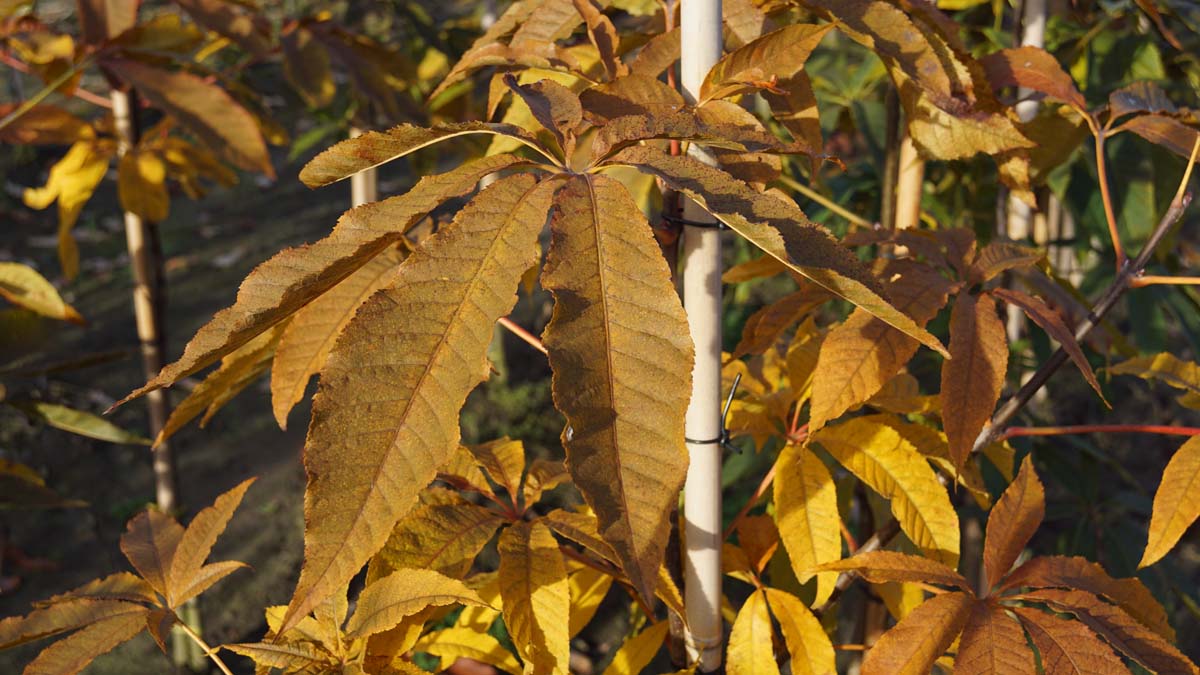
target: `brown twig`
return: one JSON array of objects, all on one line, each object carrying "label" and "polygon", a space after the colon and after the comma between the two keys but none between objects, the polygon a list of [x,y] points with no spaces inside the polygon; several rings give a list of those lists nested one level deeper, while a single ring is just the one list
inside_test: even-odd
[{"label": "brown twig", "polygon": [[544,354],[548,355],[547,349],[544,345],[541,340],[507,317],[501,317],[497,322],[522,340]]},{"label": "brown twig", "polygon": [[1092,425],[1055,426],[1041,427],[1010,427],[998,436],[998,440],[1004,440],[1015,437],[1065,435],[1073,434],[1102,433],[1143,433],[1169,435],[1191,436],[1200,435],[1200,428],[1171,426],[1145,425],[1098,424]]},{"label": "brown twig", "polygon": [[1127,261],[1119,235],[1107,175],[1107,165],[1105,153],[1105,142],[1106,134],[1105,130],[1095,130],[1095,156],[1097,167],[1097,176],[1106,220],[1115,251],[1116,265],[1119,274],[1125,268]]}]

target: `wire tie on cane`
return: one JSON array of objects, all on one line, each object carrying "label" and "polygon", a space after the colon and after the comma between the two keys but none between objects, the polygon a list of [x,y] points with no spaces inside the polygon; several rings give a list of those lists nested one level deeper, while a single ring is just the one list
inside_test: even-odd
[{"label": "wire tie on cane", "polygon": [[727,424],[728,416],[740,382],[741,376],[739,372],[735,377],[730,391],[722,411],[721,433],[717,438],[706,440],[698,440],[689,438],[685,436],[685,442],[698,445],[708,445],[717,444],[728,451],[741,454],[741,449],[731,443],[731,438]]}]

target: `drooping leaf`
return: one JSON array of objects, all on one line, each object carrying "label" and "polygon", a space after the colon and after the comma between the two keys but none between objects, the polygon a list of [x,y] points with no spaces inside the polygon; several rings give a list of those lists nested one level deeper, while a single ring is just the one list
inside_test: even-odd
[{"label": "drooping leaf", "polygon": [[834,25],[792,24],[762,36],[724,56],[711,68],[701,86],[700,101],[723,98],[744,93],[752,93],[762,89],[772,89],[779,79],[787,78],[802,69],[809,56]]},{"label": "drooping leaf", "polygon": [[1200,437],[1194,436],[1187,440],[1174,454],[1164,470],[1160,484],[1155,494],[1147,544],[1138,568],[1143,568],[1155,563],[1173,548],[1188,528],[1200,515]]},{"label": "drooping leaf", "polygon": [[946,650],[963,629],[976,601],[969,595],[962,593],[946,593],[929,598],[883,635],[867,653],[862,665],[862,675],[923,675],[931,670],[934,663]]},{"label": "drooping leaf", "polygon": [[0,297],[14,304],[46,317],[83,324],[85,320],[72,306],[64,301],[54,286],[34,269],[24,264],[12,262],[0,262]]},{"label": "drooping leaf", "polygon": [[256,171],[274,177],[274,171],[259,125],[254,116],[220,87],[190,73],[179,71],[170,71],[135,60],[110,58],[105,60],[105,68],[130,84],[151,103],[176,119],[188,130],[200,138],[207,146],[224,152],[234,164],[249,171]]},{"label": "drooping leaf", "polygon": [[1044,254],[1036,249],[1005,241],[992,241],[978,252],[968,271],[968,281],[973,284],[989,281],[1005,271],[1032,266],[1044,258]]},{"label": "drooping leaf", "polygon": [[1093,389],[1107,405],[1099,384],[1071,329],[1067,327],[1060,313],[1047,305],[1040,299],[1015,289],[997,288],[992,290],[991,294],[1010,304],[1018,307],[1054,339],[1059,342]]},{"label": "drooping leaf", "polygon": [[254,479],[249,479],[217,497],[213,504],[197,513],[183,533],[178,545],[175,549],[166,577],[168,581],[168,605],[174,607],[180,603],[178,599],[187,588],[193,584],[218,537],[222,534]]},{"label": "drooping leaf", "polygon": [[83,670],[96,658],[110,651],[117,646],[131,639],[146,628],[145,617],[149,610],[139,607],[141,611],[100,620],[57,642],[44,649],[24,670],[24,675],[73,675]]},{"label": "drooping leaf", "polygon": [[818,569],[832,571],[854,571],[871,583],[901,582],[921,582],[955,587],[964,591],[970,592],[970,585],[961,575],[942,563],[928,558],[891,551],[880,551],[862,553],[846,559],[822,564]]},{"label": "drooping leaf", "polygon": [[950,333],[950,352],[954,357],[943,364],[941,383],[942,416],[952,458],[956,467],[961,467],[966,461],[980,432],[992,415],[1005,380],[1008,358],[1008,344],[1004,326],[997,315],[995,301],[988,295],[977,296],[962,294],[957,299],[951,314]]},{"label": "drooping leaf", "polygon": [[[913,356],[919,347],[917,341],[861,309],[856,309],[844,323],[831,330],[821,345],[816,372],[837,372],[839,377],[819,377],[814,379],[810,417],[810,430],[815,431],[853,407],[866,401],[878,392]],[[945,304],[954,286],[930,267],[913,263],[895,262],[885,270],[889,280],[887,287],[893,305],[912,319],[917,326],[924,326]]]},{"label": "drooping leaf", "polygon": [[118,163],[118,194],[122,207],[147,221],[158,222],[167,219],[169,207],[169,196],[166,184],[167,165],[158,153],[135,148],[125,153]]},{"label": "drooping leaf", "polygon": [[1095,636],[1083,623],[1064,619],[1030,608],[1019,607],[1014,609],[1039,653],[1043,671],[1048,675],[1122,675],[1128,672],[1121,661],[1104,642]]},{"label": "drooping leaf", "polygon": [[804,144],[814,153],[820,153],[824,145],[817,106],[817,100],[808,74],[801,70],[786,78],[780,78],[775,87],[780,93],[765,91],[763,96],[770,106],[774,119],[786,128],[793,139]]},{"label": "drooping leaf", "polygon": [[468,628],[455,626],[432,632],[421,638],[414,647],[418,651],[424,652],[448,659],[463,657],[493,666],[512,675],[522,675],[521,663],[490,634]]},{"label": "drooping leaf", "polygon": [[1111,367],[1108,371],[1113,374],[1134,375],[1146,380],[1159,380],[1171,386],[1194,395],[1200,395],[1200,365],[1180,359],[1169,353],[1164,352],[1151,356],[1142,356],[1133,358]]},{"label": "drooping leaf", "polygon": [[1028,586],[1038,588],[1056,587],[1084,591],[1105,597],[1115,603],[1128,614],[1171,642],[1175,642],[1175,633],[1171,627],[1164,609],[1145,586],[1136,578],[1114,578],[1108,575],[1101,566],[1080,557],[1042,556],[1033,558],[1019,567],[1003,579],[1002,590],[1009,590]]},{"label": "drooping leaf", "polygon": [[939,341],[880,297],[880,285],[850,251],[840,246],[825,230],[810,222],[796,206],[772,195],[757,192],[720,171],[688,157],[668,155],[649,147],[631,147],[621,151],[611,161],[616,164],[627,164],[661,178],[669,185],[699,203],[742,236],[798,273],[853,303],[940,353],[947,353]]},{"label": "drooping leaf", "polygon": [[661,621],[646,628],[640,633],[627,639],[621,646],[604,672],[604,675],[638,675],[646,668],[659,650],[668,632],[669,622]]},{"label": "drooping leaf", "polygon": [[[289,613],[288,627],[350,579],[368,558],[383,546],[393,526],[412,507],[417,495],[459,445],[458,414],[469,392],[486,374],[486,353],[494,322],[512,310],[521,273],[537,260],[536,237],[541,230],[558,181],[536,182],[526,174],[496,181],[461,210],[453,222],[428,239],[403,263],[394,285],[375,294],[358,312],[340,337],[322,373],[306,445],[305,464],[307,471],[305,561]],[[371,424],[363,425],[362,409],[369,408]]]},{"label": "drooping leaf", "polygon": [[371,131],[343,141],[323,151],[307,163],[300,173],[300,180],[312,188],[324,186],[347,178],[362,171],[373,168],[449,138],[472,134],[489,134],[504,135],[518,140],[543,154],[549,154],[530,133],[512,125],[472,122],[431,128],[402,124],[385,131]]},{"label": "drooping leaf", "polygon": [[738,612],[729,639],[726,658],[726,671],[732,675],[776,675],[780,672],[774,656],[773,641],[773,630],[765,592],[761,590],[755,590]]},{"label": "drooping leaf", "polygon": [[1087,111],[1087,104],[1074,82],[1055,57],[1039,47],[1031,46],[1022,46],[1016,48],[1004,49],[985,56],[979,60],[994,91],[1006,87],[1018,87],[1038,92],[1057,99],[1081,111]]},{"label": "drooping leaf", "polygon": [[283,331],[271,362],[271,396],[274,415],[281,428],[286,428],[287,416],[293,406],[303,398],[309,379],[323,368],[338,337],[363,303],[378,290],[393,283],[402,255],[389,250],[377,256],[296,313]]},{"label": "drooping leaf", "polygon": [[27,188],[23,194],[23,200],[30,208],[43,209],[56,201],[58,214],[58,253],[64,276],[72,280],[79,271],[79,253],[78,246],[71,232],[85,204],[89,201],[108,169],[110,159],[117,150],[113,141],[105,139],[96,140],[84,139],[73,144],[64,157],[51,167],[45,185],[37,188]]},{"label": "drooping leaf", "polygon": [[853,474],[890,502],[891,511],[899,522],[903,532],[929,556],[952,567],[956,565],[959,553],[959,522],[948,496],[925,459],[894,428],[868,419],[856,418],[847,422],[824,428],[812,436],[812,440],[820,444]]},{"label": "drooping leaf", "polygon": [[1116,649],[1153,672],[1161,674],[1174,673],[1189,675],[1200,672],[1188,658],[1161,636],[1131,617],[1118,607],[1105,602],[1094,595],[1083,591],[1045,589],[1025,594],[1022,598],[1044,602],[1057,611],[1071,613]]},{"label": "drooping leaf", "polygon": [[791,672],[795,675],[820,675],[836,672],[834,647],[820,622],[798,598],[786,592],[772,588],[765,588],[765,594],[772,613],[779,623],[791,660]]},{"label": "drooping leaf", "polygon": [[18,408],[36,420],[58,429],[90,438],[113,443],[124,444],[149,445],[149,440],[120,428],[103,417],[57,404],[41,401],[9,401],[13,406]]},{"label": "drooping leaf", "polygon": [[1118,129],[1131,131],[1144,139],[1167,149],[1184,158],[1190,158],[1197,141],[1200,137],[1200,131],[1168,115],[1149,114],[1134,117],[1121,125]]},{"label": "drooping leaf", "polygon": [[372,563],[372,573],[383,575],[405,568],[433,570],[452,578],[461,578],[466,574],[476,556],[503,522],[503,518],[492,510],[457,499],[447,504],[424,504],[413,510],[398,523],[385,545],[375,556]]},{"label": "drooping leaf", "polygon": [[955,675],[1036,675],[1034,656],[1027,644],[1024,632],[1017,620],[1010,618],[1002,607],[981,601],[974,604],[961,636],[959,648],[955,661],[954,670]]},{"label": "drooping leaf", "polygon": [[129,396],[125,400],[171,384],[211,364],[300,309],[398,241],[406,230],[443,202],[474,190],[481,177],[524,162],[510,155],[498,155],[473,162],[439,175],[425,177],[406,194],[353,208],[341,217],[331,234],[313,245],[284,250],[253,270],[243,282],[234,305],[219,312],[192,337],[179,360],[167,366],[146,385]]},{"label": "drooping leaf", "polygon": [[153,586],[156,591],[167,597],[171,597],[172,581],[170,574],[175,553],[184,533],[184,528],[174,519],[158,510],[150,509],[140,513],[128,522],[126,532],[121,536],[120,547],[125,556],[143,578]]},{"label": "drooping leaf", "polygon": [[13,616],[0,620],[0,648],[5,649],[86,626],[107,619],[128,616],[143,617],[147,609],[139,604],[122,600],[75,598],[56,603],[50,606],[37,609],[25,616]]},{"label": "drooping leaf", "polygon": [[500,561],[499,574],[505,624],[521,656],[536,672],[565,674],[568,668],[569,654],[568,632],[570,599],[566,571],[558,545],[548,528],[537,521],[517,523],[504,531],[499,542]]},{"label": "drooping leaf", "polygon": [[348,639],[362,638],[392,628],[404,618],[430,606],[440,606],[452,604],[482,605],[486,604],[477,594],[459,581],[428,569],[401,569],[366,586],[358,598],[356,609],[346,626],[346,635]]},{"label": "drooping leaf", "polygon": [[[802,584],[812,577],[811,568],[840,559],[842,548],[835,482],[824,464],[810,449],[789,444],[782,450],[776,463],[776,476],[773,489],[778,529],[795,574]],[[820,574],[818,578],[816,597],[813,604],[821,604],[831,596],[836,578],[836,574]]]},{"label": "drooping leaf", "polygon": [[568,467],[576,484],[597,516],[602,537],[614,547],[636,589],[647,598],[652,597],[670,526],[668,515],[685,478],[687,462],[683,424],[691,386],[690,377],[693,352],[686,318],[648,224],[622,185],[604,176],[586,175],[571,179],[559,194],[551,227],[553,237],[541,282],[555,296],[555,308],[544,337],[554,375],[552,387],[556,407],[566,415],[569,431],[564,433]]},{"label": "drooping leaf", "polygon": [[568,581],[571,599],[569,628],[568,632],[570,637],[574,638],[594,617],[613,582],[613,578],[609,575],[589,567],[582,567],[570,575]]},{"label": "drooping leaf", "polygon": [[984,593],[1000,581],[1010,569],[1043,520],[1045,509],[1044,489],[1033,467],[1031,458],[1027,455],[1016,478],[1001,496],[989,514],[983,552],[984,574],[983,589]]}]

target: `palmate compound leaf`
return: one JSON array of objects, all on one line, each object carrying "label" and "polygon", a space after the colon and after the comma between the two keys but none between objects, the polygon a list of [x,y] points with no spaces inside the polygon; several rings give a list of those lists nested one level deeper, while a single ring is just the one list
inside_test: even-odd
[{"label": "palmate compound leaf", "polygon": [[351,209],[342,216],[329,236],[311,245],[283,250],[254,269],[241,284],[235,304],[219,312],[192,337],[179,360],[167,366],[143,387],[126,397],[122,403],[152,390],[167,386],[211,364],[299,310],[396,243],[408,229],[444,201],[473,191],[482,177],[527,162],[511,155],[497,155],[466,164],[445,173],[423,178],[406,194]]},{"label": "palmate compound leaf", "polygon": [[726,657],[726,671],[731,675],[776,675],[780,672],[775,660],[773,642],[773,630],[766,596],[764,590],[755,590],[738,612],[730,634]]},{"label": "palmate compound leaf", "polygon": [[954,665],[954,675],[1037,675],[1034,656],[1027,644],[1025,634],[1017,620],[1008,616],[1003,607],[987,602],[976,602],[964,627]]},{"label": "palmate compound leaf", "polygon": [[310,378],[322,369],[338,337],[363,303],[378,290],[390,284],[394,278],[403,255],[398,251],[388,250],[372,259],[328,291],[297,312],[284,328],[270,365],[272,407],[277,423],[285,430],[289,412],[303,397]]},{"label": "palmate compound leaf", "polygon": [[1129,672],[1112,650],[1081,622],[1068,620],[1033,608],[1019,607],[1013,610],[1017,615],[1038,652],[1043,670],[1046,675],[1124,675]]},{"label": "palmate compound leaf", "polygon": [[1148,669],[1160,675],[1195,675],[1198,671],[1195,665],[1182,653],[1162,637],[1134,619],[1117,606],[1108,603],[1090,593],[1073,590],[1044,589],[1023,594],[1020,599],[1046,603],[1054,611],[1070,613],[1119,651]]},{"label": "palmate compound leaf", "polygon": [[1164,470],[1159,486],[1155,494],[1147,544],[1138,568],[1143,568],[1155,563],[1170,551],[1200,514],[1200,436],[1192,436],[1175,453]]},{"label": "palmate compound leaf", "polygon": [[537,241],[559,181],[536,182],[530,175],[518,175],[496,181],[461,210],[453,222],[428,239],[404,261],[394,285],[375,294],[357,313],[337,342],[322,373],[306,444],[305,463],[307,474],[305,563],[283,627],[287,629],[347,581],[386,541],[394,525],[414,504],[417,496],[459,445],[458,413],[468,393],[486,376],[486,353],[495,321],[511,311],[521,274],[538,259]]},{"label": "palmate compound leaf", "polygon": [[791,658],[791,674],[796,675],[824,675],[836,673],[834,648],[821,623],[800,599],[786,592],[772,588],[765,588],[765,594],[772,613],[780,625],[786,647]]},{"label": "palmate compound leaf", "polygon": [[943,364],[941,384],[942,417],[952,459],[956,467],[963,467],[978,435],[992,415],[1005,380],[1009,352],[1005,329],[997,314],[995,302],[990,295],[975,296],[963,293],[956,300],[951,314],[950,331],[950,352],[954,357]]},{"label": "palmate compound leaf", "polygon": [[250,478],[218,497],[212,505],[202,510],[194,516],[184,532],[173,554],[168,573],[168,605],[174,607],[189,599],[199,581],[203,581],[204,562],[208,557],[217,539],[224,531],[254,479]]},{"label": "palmate compound leaf", "polygon": [[516,647],[529,669],[536,673],[563,675],[567,674],[570,649],[568,636],[570,597],[565,565],[556,540],[547,527],[538,521],[517,523],[502,532],[498,546],[500,556],[499,577],[505,624]]},{"label": "palmate compound leaf", "polygon": [[[809,429],[814,431],[875,395],[913,357],[919,346],[917,341],[861,309],[856,309],[845,322],[830,331],[820,348],[817,372],[837,372],[840,376],[814,378]],[[895,307],[910,317],[919,326],[923,326],[936,315],[957,287],[931,267],[906,261],[893,261],[884,271],[889,296]]]},{"label": "palmate compound leaf", "polygon": [[924,675],[930,671],[935,661],[940,658],[964,627],[977,600],[965,593],[951,592],[934,596],[920,605],[881,637],[867,653],[862,665],[862,675]]},{"label": "palmate compound leaf", "polygon": [[487,605],[478,595],[459,580],[452,579],[432,570],[420,569],[401,569],[366,586],[358,598],[355,612],[350,618],[346,626],[346,638],[351,639],[363,638],[389,629],[398,624],[404,618],[431,606],[440,606],[452,604]]},{"label": "palmate compound leaf", "polygon": [[765,252],[812,281],[849,301],[943,355],[949,354],[938,340],[880,296],[881,287],[865,267],[849,250],[842,247],[822,228],[810,222],[797,206],[772,195],[759,193],[725,173],[686,156],[670,156],[648,146],[626,148],[612,158],[611,163],[629,165],[656,176],[708,209],[712,214]]},{"label": "palmate compound leaf", "polygon": [[[810,448],[789,444],[782,450],[776,463],[776,475],[774,486],[775,517],[779,533],[797,578],[804,584],[812,575],[811,568],[840,559],[842,549],[836,489],[832,476],[820,458]],[[817,592],[814,604],[824,603],[832,594],[837,575],[832,573],[818,574]]]},{"label": "palmate compound leaf", "polygon": [[1045,509],[1044,489],[1034,470],[1031,458],[1027,455],[1016,478],[1001,496],[989,513],[983,552],[984,574],[981,591],[985,595],[1010,569],[1043,520]]},{"label": "palmate compound leaf", "polygon": [[693,351],[686,317],[648,223],[622,184],[601,175],[583,175],[572,178],[557,196],[551,230],[553,236],[541,284],[555,296],[554,312],[543,336],[554,373],[552,385],[555,405],[567,417],[568,429],[564,434],[568,469],[581,493],[596,513],[602,537],[613,546],[636,589],[647,599],[653,595],[670,528],[669,515],[686,476],[687,454],[684,444],[684,417],[690,393]]},{"label": "palmate compound leaf", "polygon": [[812,440],[824,447],[836,460],[862,481],[890,502],[891,510],[906,535],[929,556],[951,567],[956,566],[959,554],[960,532],[958,518],[947,493],[924,457],[892,427],[867,418],[856,418],[847,422],[824,428],[812,436]]},{"label": "palmate compound leaf", "polygon": [[473,134],[504,135],[515,139],[549,157],[549,153],[528,131],[512,125],[477,122],[470,122],[429,128],[406,124],[399,125],[386,131],[372,131],[344,140],[320,153],[305,165],[298,177],[309,187],[320,187],[342,180],[362,171],[378,166],[444,140],[458,136]]}]

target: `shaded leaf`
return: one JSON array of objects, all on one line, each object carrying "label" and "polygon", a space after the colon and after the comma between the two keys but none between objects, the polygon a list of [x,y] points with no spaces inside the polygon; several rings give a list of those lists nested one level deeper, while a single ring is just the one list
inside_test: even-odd
[{"label": "shaded leaf", "polygon": [[132,602],[154,602],[156,598],[154,589],[145,581],[136,575],[126,572],[118,572],[103,578],[97,579],[72,590],[35,603],[39,607],[55,604],[73,599],[114,600],[122,600]]},{"label": "shaded leaf", "polygon": [[755,590],[738,612],[729,637],[726,659],[726,671],[731,675],[776,675],[780,672],[775,660],[773,645],[773,630],[766,597],[762,590]]},{"label": "shaded leaf", "polygon": [[658,79],[637,73],[632,74],[588,88],[579,94],[585,118],[598,125],[623,117],[635,116],[656,117],[675,115],[685,108],[685,101],[677,91]]},{"label": "shaded leaf", "polygon": [[985,594],[1006,575],[1043,520],[1045,509],[1044,489],[1033,467],[1031,457],[1026,456],[1015,479],[1001,496],[989,514],[983,552],[984,573],[983,590]]},{"label": "shaded leaf", "polygon": [[920,582],[954,587],[970,593],[970,585],[964,578],[952,569],[938,561],[923,557],[896,552],[879,550],[858,554],[850,558],[831,562],[820,565],[818,569],[830,571],[854,571],[871,583],[901,582]]},{"label": "shaded leaf", "polygon": [[1077,110],[1086,112],[1087,104],[1071,77],[1054,56],[1039,47],[1023,46],[1015,48],[1005,49],[987,55],[979,59],[993,91],[1006,87],[1018,87],[1042,93],[1072,106]]},{"label": "shaded leaf", "polygon": [[941,382],[942,416],[952,458],[956,467],[961,467],[966,461],[980,432],[989,421],[1005,381],[1008,358],[1008,345],[1005,329],[997,314],[994,300],[988,295],[976,296],[961,294],[956,300],[950,319],[950,352],[954,357],[943,364]]},{"label": "shaded leaf", "polygon": [[301,96],[309,106],[316,108],[324,107],[333,101],[337,89],[333,79],[329,54],[314,38],[312,32],[301,26],[292,31],[281,33],[280,41],[284,57],[283,62],[284,74],[288,82]]},{"label": "shaded leaf", "polygon": [[1119,130],[1128,130],[1150,142],[1165,148],[1185,158],[1190,158],[1194,147],[1200,137],[1200,131],[1173,118],[1165,115],[1149,114],[1135,117],[1120,125]]},{"label": "shaded leaf", "polygon": [[1002,607],[980,600],[974,604],[962,634],[954,668],[955,675],[1037,675],[1034,656],[1028,645],[1020,623],[1007,615]]},{"label": "shaded leaf", "polygon": [[77,0],[76,6],[79,14],[80,25],[83,41],[90,45],[95,45],[118,35],[135,25],[140,1],[136,0]]},{"label": "shaded leaf", "polygon": [[167,575],[168,585],[168,602],[171,607],[177,606],[180,601],[173,601],[189,586],[193,584],[218,537],[222,534],[250,486],[255,481],[252,477],[217,497],[213,504],[197,513],[184,532],[172,557],[170,569]]},{"label": "shaded leaf", "polygon": [[867,653],[862,665],[862,675],[922,675],[930,671],[934,663],[948,648],[966,624],[976,600],[964,593],[947,593],[929,598],[883,635]]},{"label": "shaded leaf", "polygon": [[977,254],[968,271],[968,280],[971,284],[986,282],[1008,270],[1033,266],[1044,258],[1044,254],[1036,249],[1005,241],[992,241]]},{"label": "shaded leaf", "polygon": [[[832,477],[822,461],[810,449],[790,444],[781,451],[776,463],[776,477],[774,483],[775,516],[780,535],[797,578],[803,583],[812,577],[812,567],[840,559],[842,549],[836,488]],[[836,574],[820,574],[818,578],[817,591],[814,604],[821,604],[831,596],[836,578]]]},{"label": "shaded leaf", "polygon": [[773,88],[778,79],[790,77],[803,67],[809,56],[834,25],[793,24],[762,36],[724,56],[710,69],[700,88],[700,102]]},{"label": "shaded leaf", "polygon": [[[0,142],[16,145],[69,145],[81,140],[93,138],[96,134],[90,124],[59,107],[50,105],[35,105],[0,129]],[[16,103],[0,104],[0,117],[6,117],[22,104]]]},{"label": "shaded leaf", "polygon": [[1060,343],[1089,384],[1102,400],[1108,405],[1098,382],[1071,329],[1067,327],[1061,314],[1040,299],[1015,289],[997,288],[992,290],[991,294],[1012,305],[1016,305],[1055,340]]},{"label": "shaded leaf", "polygon": [[1033,609],[1020,607],[1013,610],[1017,614],[1039,653],[1041,665],[1046,675],[1095,675],[1124,674],[1128,672],[1119,658],[1082,623],[1067,620]]},{"label": "shaded leaf", "polygon": [[586,175],[571,179],[559,194],[551,227],[553,236],[541,284],[555,296],[554,312],[544,335],[552,369],[555,406],[566,415],[569,431],[563,435],[568,467],[574,482],[596,514],[602,537],[613,546],[636,589],[650,599],[668,538],[670,512],[685,478],[687,462],[683,424],[690,392],[693,351],[685,313],[671,283],[668,267],[659,253],[648,224],[622,185],[604,176]]},{"label": "shaded leaf", "polygon": [[575,0],[575,6],[584,19],[587,29],[589,40],[596,49],[609,80],[628,73],[628,69],[618,56],[619,44],[619,35],[611,20],[602,13],[592,0]]},{"label": "shaded leaf", "polygon": [[[360,310],[341,335],[324,369],[316,397],[304,456],[307,471],[305,561],[289,612],[288,627],[349,580],[384,543],[396,522],[413,506],[417,496],[459,445],[458,413],[468,393],[486,374],[486,353],[495,321],[512,310],[521,273],[537,260],[537,241],[558,182],[536,183],[529,175],[518,175],[496,181],[460,211],[453,222],[428,239],[406,259],[393,286],[375,294]],[[363,409],[370,409],[371,424],[362,424]]]},{"label": "shaded leaf", "polygon": [[680,57],[681,44],[680,37],[680,29],[676,27],[671,30],[654,36],[641,48],[630,65],[631,73],[652,78],[656,78],[663,72],[672,66]]},{"label": "shaded leaf", "polygon": [[158,510],[150,509],[140,513],[128,522],[126,532],[120,537],[120,547],[122,552],[143,578],[153,586],[155,590],[164,596],[170,597],[173,586],[170,574],[176,549],[184,534],[184,528],[174,519]]},{"label": "shaded leaf", "polygon": [[1194,436],[1186,441],[1174,454],[1164,470],[1159,486],[1155,494],[1147,544],[1138,568],[1143,568],[1155,563],[1170,551],[1200,514],[1200,437]]},{"label": "shaded leaf", "polygon": [[70,305],[64,301],[54,286],[34,269],[24,264],[12,262],[0,262],[0,297],[18,306],[23,307],[43,316],[79,324],[85,323],[83,317]]},{"label": "shaded leaf", "polygon": [[820,123],[816,97],[808,73],[799,71],[786,78],[780,78],[775,87],[779,93],[768,91],[763,92],[763,96],[770,106],[774,119],[782,125],[796,141],[801,142],[814,153],[821,153],[824,143]]},{"label": "shaded leaf", "polygon": [[499,574],[505,624],[522,658],[537,672],[563,674],[567,672],[569,657],[568,633],[570,598],[565,566],[556,541],[545,525],[535,521],[517,523],[504,531],[499,542],[500,563]]},{"label": "shaded leaf", "polygon": [[505,76],[505,82],[513,92],[525,102],[535,120],[554,136],[560,148],[567,154],[570,150],[567,139],[582,120],[582,108],[578,96],[568,88],[551,80],[546,79],[523,85],[518,84],[516,77],[510,74]]},{"label": "shaded leaf", "polygon": [[362,638],[391,628],[399,623],[402,619],[430,606],[440,606],[452,604],[483,605],[487,604],[476,593],[461,582],[431,570],[421,569],[401,569],[366,586],[358,597],[356,609],[346,626],[346,638],[351,639]]},{"label": "shaded leaf", "polygon": [[608,667],[604,671],[604,675],[636,675],[646,668],[659,650],[668,632],[669,621],[661,621],[646,628],[640,633],[627,639],[614,656]]},{"label": "shaded leaf", "polygon": [[776,346],[786,330],[830,299],[829,294],[822,289],[807,283],[801,290],[789,294],[757,311],[748,318],[743,328],[742,336],[731,357],[736,359],[748,354],[761,354]]},{"label": "shaded leaf", "polygon": [[792,675],[822,675],[836,673],[834,648],[820,622],[798,598],[786,592],[772,588],[766,588],[765,593],[772,612],[779,624],[791,659],[790,663]]},{"label": "shaded leaf", "polygon": [[132,616],[140,619],[148,611],[142,605],[127,601],[84,598],[62,600],[50,606],[37,609],[25,616],[13,616],[0,620],[0,648],[6,649],[109,619]]},{"label": "shaded leaf", "polygon": [[145,617],[149,610],[140,607],[141,611],[105,619],[91,624],[70,636],[47,647],[24,669],[24,675],[73,675],[83,670],[96,658],[110,651],[117,646],[131,639],[146,628]]},{"label": "shaded leaf", "polygon": [[178,4],[196,21],[207,28],[233,41],[252,54],[262,56],[271,50],[269,26],[261,15],[252,14],[237,3],[224,0],[178,0]]},{"label": "shaded leaf", "polygon": [[1164,352],[1156,355],[1135,357],[1109,368],[1109,373],[1123,375],[1135,375],[1146,380],[1158,380],[1176,388],[1195,395],[1200,395],[1200,365],[1180,359],[1169,353]]},{"label": "shaded leaf", "polygon": [[169,207],[169,196],[166,185],[166,164],[159,153],[135,148],[127,152],[118,162],[118,195],[123,209],[133,213],[147,221],[157,222],[167,219]]},{"label": "shaded leaf", "polygon": [[105,419],[96,415],[57,404],[40,401],[8,401],[12,405],[18,408],[35,419],[55,428],[90,438],[113,443],[126,444],[149,445],[150,441],[142,437],[124,430]]}]

